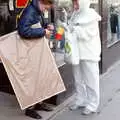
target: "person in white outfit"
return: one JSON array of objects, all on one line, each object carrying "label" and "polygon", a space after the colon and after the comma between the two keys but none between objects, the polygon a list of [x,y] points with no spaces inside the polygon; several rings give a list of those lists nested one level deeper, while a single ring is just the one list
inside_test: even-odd
[{"label": "person in white outfit", "polygon": [[67,26],[73,35],[76,36],[77,40],[78,47],[79,51],[79,64],[73,64],[73,73],[75,81],[75,98],[73,103],[70,107],[70,110],[75,110],[79,108],[84,107],[82,114],[87,115],[96,112],[98,108],[100,102],[99,85],[99,63],[101,51],[101,45],[99,31],[99,22],[101,19],[100,15],[96,12],[95,11],[94,9],[90,8],[90,0],[73,0],[74,11],[69,21]]}]

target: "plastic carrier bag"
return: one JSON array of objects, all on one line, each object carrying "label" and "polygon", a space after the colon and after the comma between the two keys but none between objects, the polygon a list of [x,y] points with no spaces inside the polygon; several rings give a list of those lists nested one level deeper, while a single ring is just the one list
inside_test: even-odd
[{"label": "plastic carrier bag", "polygon": [[75,33],[71,33],[67,31],[66,33],[65,31],[65,50],[64,59],[65,63],[70,64],[76,65],[79,64],[79,59],[80,61],[79,54],[79,48],[77,40],[77,35],[76,37]]}]

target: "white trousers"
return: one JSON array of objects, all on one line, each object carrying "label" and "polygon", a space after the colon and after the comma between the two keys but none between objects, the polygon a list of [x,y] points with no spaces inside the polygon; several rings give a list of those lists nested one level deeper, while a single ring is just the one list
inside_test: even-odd
[{"label": "white trousers", "polygon": [[91,110],[92,111],[96,111],[99,105],[99,100],[100,96],[99,91],[99,66],[98,62],[83,60],[81,60],[79,65],[73,65],[73,73],[75,81],[75,97],[74,102],[75,104],[80,106],[84,106]]}]

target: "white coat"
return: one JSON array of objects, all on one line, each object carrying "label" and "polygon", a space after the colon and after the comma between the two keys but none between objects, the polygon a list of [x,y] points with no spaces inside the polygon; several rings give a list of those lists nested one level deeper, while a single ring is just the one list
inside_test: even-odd
[{"label": "white coat", "polygon": [[91,8],[89,8],[90,4],[88,1],[89,0],[80,0],[79,2],[79,6],[80,6],[79,10],[73,12],[72,16],[68,23],[69,23],[69,29],[71,30],[71,34],[74,34],[77,38],[78,45],[79,49],[79,59],[82,60],[87,60],[98,61],[100,60],[101,46],[99,31],[99,27],[98,26],[99,22],[101,19],[101,18],[95,10]]}]

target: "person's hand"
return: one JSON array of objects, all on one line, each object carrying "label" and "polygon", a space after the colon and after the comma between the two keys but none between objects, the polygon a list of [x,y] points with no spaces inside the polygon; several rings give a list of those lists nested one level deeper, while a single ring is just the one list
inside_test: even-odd
[{"label": "person's hand", "polygon": [[54,25],[50,24],[47,26],[48,31],[49,30],[54,30]]},{"label": "person's hand", "polygon": [[64,22],[67,23],[67,19],[68,15],[66,9],[64,8],[63,7],[62,11],[64,18]]},{"label": "person's hand", "polygon": [[51,32],[50,30],[46,29],[45,30],[46,34],[44,35],[48,38],[50,38]]}]

